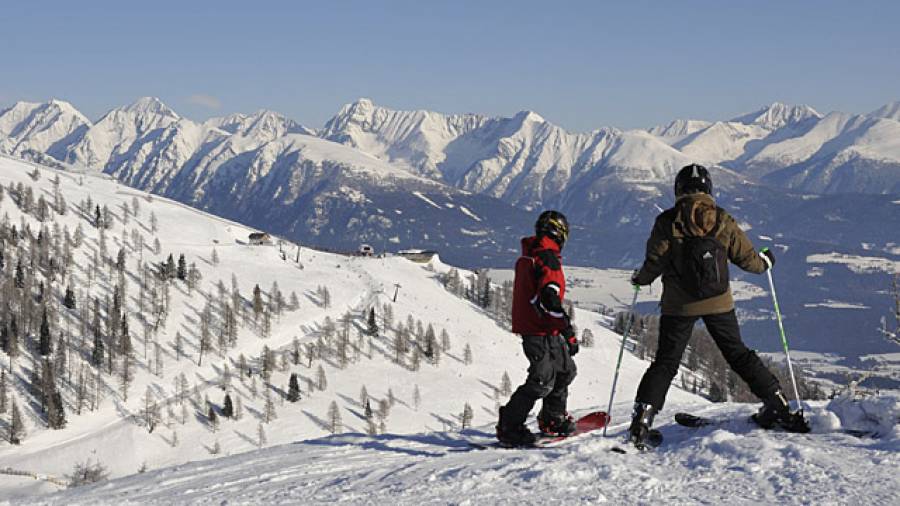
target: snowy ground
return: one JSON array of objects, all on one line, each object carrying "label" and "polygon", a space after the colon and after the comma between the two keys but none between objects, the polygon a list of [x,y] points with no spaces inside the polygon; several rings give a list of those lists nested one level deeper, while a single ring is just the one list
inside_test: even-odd
[{"label": "snowy ground", "polygon": [[[257,382],[258,396],[251,393],[251,380],[240,381],[235,374],[240,353],[253,362],[265,346],[281,351],[289,349],[295,336],[303,346],[319,338],[326,316],[336,322],[349,310],[356,318],[351,340],[355,343],[363,309],[392,304],[395,324],[411,317],[449,333],[451,346],[438,367],[424,362],[418,372],[394,363],[391,348],[394,331],[372,341],[372,355],[364,345],[360,357],[343,369],[331,359],[317,360],[310,369],[305,362],[274,372],[271,389],[276,400],[277,419],[264,425],[268,446],[329,435],[326,419],[330,403],[336,402],[342,415],[342,432],[364,432],[366,424],[358,398],[361,387],[366,386],[374,407],[392,391],[397,400],[385,422],[387,434],[412,434],[457,428],[464,405],[469,402],[474,412],[474,426],[489,426],[496,421],[496,409],[507,397],[496,394],[504,371],[508,373],[514,387],[525,379],[527,363],[517,337],[502,329],[478,307],[449,293],[440,283],[439,272],[450,268],[437,260],[429,266],[398,258],[358,258],[301,249],[301,264],[293,263],[295,248],[284,261],[277,246],[247,246],[247,228],[156,196],[147,201],[144,194],[103,177],[62,174],[61,189],[71,207],[89,195],[101,206],[106,204],[117,213],[137,195],[142,211],[126,227],[118,221],[108,237],[112,254],[119,249],[123,233],[138,229],[144,236],[143,261],[159,261],[182,252],[203,271],[202,290],[213,295],[220,280],[230,287],[233,273],[245,298],[257,283],[266,293],[275,280],[286,295],[295,290],[301,304],[275,321],[271,336],[264,339],[251,328],[242,326],[236,346],[225,354],[211,353],[197,366],[197,318],[206,300],[201,292],[188,293],[180,283],[172,288],[172,314],[157,339],[162,344],[165,366],[161,375],[152,374],[153,350],[145,357],[142,332],[134,332],[136,375],[127,400],[120,395],[117,377],[104,375],[103,402],[98,410],[75,415],[71,387],[62,390],[69,422],[63,430],[48,430],[39,413],[28,409],[27,371],[20,370],[11,393],[25,412],[26,437],[21,447],[0,443],[0,468],[63,480],[76,464],[89,458],[105,464],[114,479],[135,473],[144,466],[151,470],[187,462],[233,455],[257,449],[257,428],[263,417],[263,382]],[[593,330],[597,346],[584,349],[576,359],[580,372],[571,388],[570,407],[577,411],[607,403],[620,338],[604,327],[606,320],[595,312],[577,310],[576,325]],[[160,400],[174,398],[174,380],[181,374],[214,404],[221,407],[225,392],[218,387],[226,362],[232,371],[230,394],[243,400],[244,416],[241,420],[223,420],[217,432],[206,423],[205,408],[190,407],[186,422],[181,422],[181,408],[176,405],[171,416],[163,407],[163,425],[151,433],[139,418],[148,386]],[[0,498],[19,501],[60,489],[53,482],[0,474]],[[615,418],[626,418],[636,385],[648,363],[625,354]],[[45,170],[37,183],[27,176],[34,166],[0,159],[0,184],[21,183],[49,193],[56,171]],[[80,249],[75,283],[86,289],[84,270],[98,233],[73,211],[53,219],[72,230],[82,222],[88,246]],[[300,375],[301,399],[297,404],[280,401],[291,371]],[[0,215],[8,214],[13,224],[34,219],[21,213],[8,196],[0,204]],[[329,382],[325,390],[309,390],[308,384],[321,364]],[[327,284],[332,294],[332,308],[318,305],[315,289]],[[674,388],[671,396],[674,402],[705,402],[693,395]],[[173,343],[177,331],[184,335],[186,357],[177,360]],[[130,321],[138,321],[134,299],[137,283],[131,282]],[[94,282],[91,295],[105,297],[107,284]],[[473,363],[466,365],[462,358],[466,343],[473,349]],[[157,217],[160,229],[153,234],[148,223],[151,210]],[[149,250],[154,238],[161,242],[159,255]],[[420,388],[421,404],[414,404],[414,388]],[[131,253],[128,262],[131,270],[139,255]],[[87,357],[72,356],[69,363],[76,365]],[[217,265],[210,260],[214,247],[220,259]],[[395,284],[401,285],[396,302],[392,301]],[[5,368],[8,360],[0,351],[0,360]],[[217,442],[222,453],[212,455]]]},{"label": "snowy ground", "polygon": [[[353,504],[533,504],[575,503],[646,504],[898,504],[900,500],[900,424],[900,398],[882,397],[859,402],[839,399],[828,404],[818,403],[810,409],[814,433],[802,435],[759,430],[744,420],[754,406],[737,404],[695,407],[697,413],[732,416],[735,420],[723,426],[693,429],[676,426],[671,419],[674,409],[667,409],[659,424],[666,439],[663,446],[651,453],[622,455],[608,451],[622,439],[624,425],[616,425],[607,440],[594,433],[546,450],[467,450],[467,439],[489,439],[488,427],[461,433],[368,436],[349,434],[299,442],[207,462],[187,464],[41,498],[33,504],[302,504],[339,502]],[[838,432],[843,426],[879,431],[881,438],[859,438]]]}]

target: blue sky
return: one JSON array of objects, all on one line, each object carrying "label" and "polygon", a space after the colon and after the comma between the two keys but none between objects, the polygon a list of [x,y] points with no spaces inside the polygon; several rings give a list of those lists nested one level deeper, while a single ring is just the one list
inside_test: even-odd
[{"label": "blue sky", "polygon": [[900,97],[900,2],[695,2],[542,2],[438,1],[183,2],[27,1],[0,4],[0,108],[19,100],[67,99],[94,120],[109,109],[146,95],[157,96],[183,115],[195,119],[262,108],[275,109],[312,128],[320,126],[344,104],[362,96],[394,108],[509,115],[528,108],[573,132],[608,126],[624,128],[647,127],[679,117],[725,119],[774,101],[809,104],[821,111],[866,112]]}]

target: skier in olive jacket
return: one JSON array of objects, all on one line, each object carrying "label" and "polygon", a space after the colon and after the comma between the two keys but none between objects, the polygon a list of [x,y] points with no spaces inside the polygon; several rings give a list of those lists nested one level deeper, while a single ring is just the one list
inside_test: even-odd
[{"label": "skier in olive jacket", "polygon": [[703,319],[707,329],[729,365],[749,386],[752,392],[763,401],[763,406],[754,418],[759,425],[768,428],[778,424],[790,430],[809,431],[801,415],[792,414],[777,379],[765,366],[754,351],[747,348],[742,341],[729,283],[727,264],[731,262],[746,271],[758,274],[764,272],[775,263],[774,255],[767,249],[758,255],[750,240],[728,213],[717,205],[712,196],[712,184],[708,171],[700,165],[689,165],[680,170],[675,183],[676,205],[658,216],[647,244],[645,262],[632,278],[634,285],[648,285],[662,275],[663,288],[658,350],[652,363],[642,378],[636,396],[630,438],[636,445],[643,444],[655,415],[662,409],[669,386],[677,372],[695,323],[699,318]]},{"label": "skier in olive jacket", "polygon": [[528,376],[525,383],[515,391],[506,406],[501,407],[496,436],[501,444],[513,446],[532,444],[536,438],[525,425],[525,421],[537,400],[543,399],[542,408],[538,416],[538,424],[542,433],[549,435],[568,435],[575,431],[575,423],[566,410],[568,387],[577,373],[572,356],[578,352],[579,345],[563,305],[565,293],[565,278],[561,263],[561,250],[570,233],[566,217],[557,211],[544,211],[535,224],[535,236],[522,238],[522,255],[516,263],[512,311],[512,331],[521,335],[524,352],[529,361]]}]

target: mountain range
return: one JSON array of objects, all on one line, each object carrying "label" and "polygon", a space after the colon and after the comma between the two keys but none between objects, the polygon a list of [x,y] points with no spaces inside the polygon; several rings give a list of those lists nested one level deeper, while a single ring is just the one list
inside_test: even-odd
[{"label": "mountain range", "polygon": [[[777,103],[726,121],[679,120],[644,130],[602,128],[586,133],[571,133],[528,110],[509,118],[387,109],[364,98],[345,106],[320,129],[309,128],[270,110],[214,118],[201,123],[186,119],[156,98],[144,97],[93,122],[67,102],[18,103],[0,113],[0,152],[49,164],[62,164],[107,173],[131,186],[170,197],[293,238],[336,248],[351,248],[363,241],[409,247],[440,248],[448,258],[469,263],[490,260],[516,246],[513,230],[531,221],[521,212],[556,206],[586,230],[630,228],[644,223],[666,193],[677,169],[694,161],[712,166],[716,183],[723,197],[747,193],[747,186],[819,194],[852,193],[900,193],[900,101],[864,115],[833,113],[823,115],[810,107]],[[458,246],[467,237],[482,237],[476,252]],[[602,264],[622,261],[619,251],[603,255]],[[587,246],[579,256],[593,258],[602,252]]]},{"label": "mountain range", "polygon": [[[851,329],[873,325],[882,314],[882,295],[871,287],[887,287],[886,272],[857,272],[838,265],[824,266],[825,276],[812,277],[808,257],[832,253],[900,259],[897,231],[900,224],[900,101],[865,114],[821,113],[808,106],[776,103],[725,121],[682,119],[643,130],[601,129],[573,134],[527,110],[510,117],[391,110],[364,98],[341,108],[322,128],[310,128],[273,111],[234,115],[197,122],[183,117],[156,98],[141,98],[131,105],[113,109],[94,123],[67,102],[18,103],[0,113],[0,153],[74,171],[102,172],[127,184],[308,245],[347,251],[367,242],[380,251],[419,248],[438,250],[447,262],[465,267],[508,266],[517,253],[519,238],[530,230],[537,210],[554,207],[567,213],[574,231],[565,253],[567,263],[590,266],[635,268],[643,257],[644,241],[657,213],[672,203],[671,185],[678,168],[695,161],[710,166],[718,202],[733,213],[759,246],[778,248],[780,278],[791,285],[795,297],[784,302],[785,313],[807,329],[800,341],[815,349],[816,328]],[[863,310],[810,309],[808,305],[837,298]],[[873,333],[865,349],[880,352],[885,347]],[[751,311],[766,311],[764,299],[751,303]],[[847,343],[847,356],[857,355],[857,347]],[[765,335],[769,328],[752,329],[750,334]]]}]

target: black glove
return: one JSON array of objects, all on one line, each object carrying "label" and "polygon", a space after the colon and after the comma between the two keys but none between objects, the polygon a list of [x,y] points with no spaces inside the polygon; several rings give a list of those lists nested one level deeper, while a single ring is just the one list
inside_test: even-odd
[{"label": "black glove", "polygon": [[767,265],[768,268],[772,268],[775,263],[775,258],[773,252],[768,248],[763,248],[760,252],[760,256],[762,256]]},{"label": "black glove", "polygon": [[638,281],[639,274],[639,270],[634,270],[630,279],[632,285],[635,286],[640,286],[639,282]]},{"label": "black glove", "polygon": [[574,331],[573,327],[569,324],[561,333],[566,342],[570,356],[575,356],[579,351],[579,343]]}]

